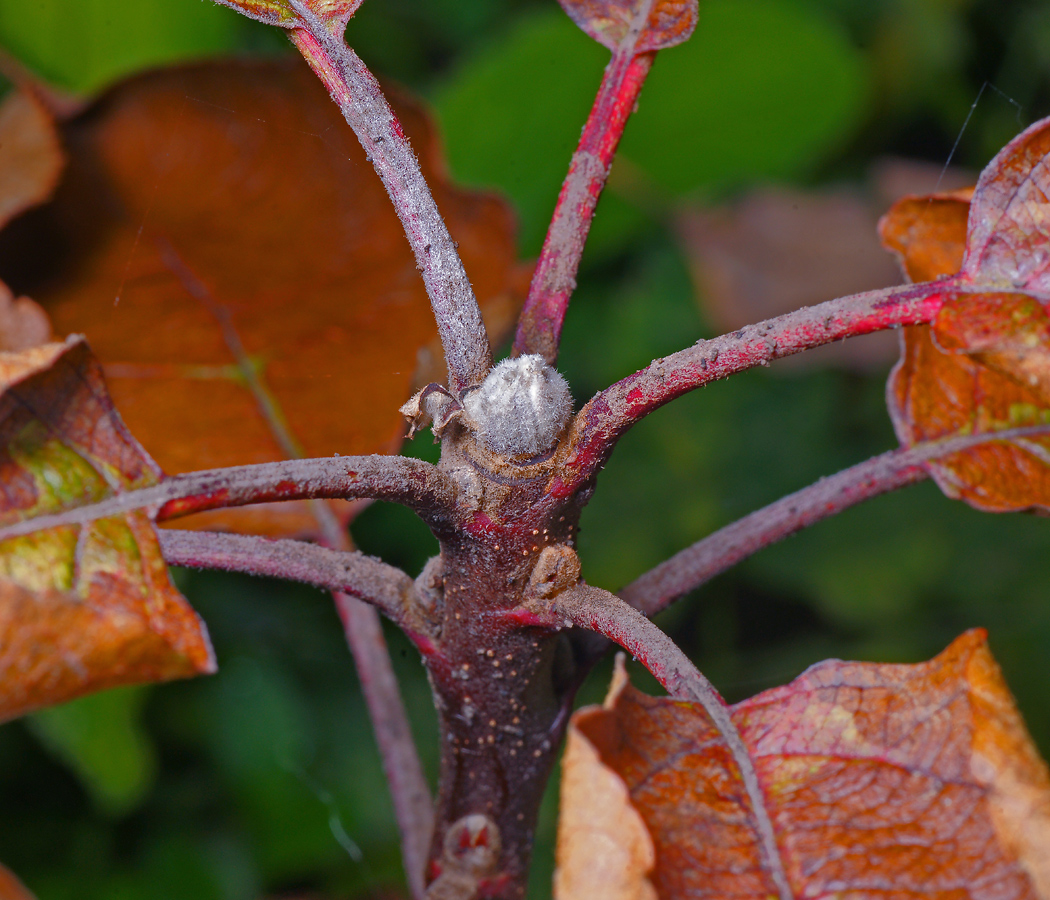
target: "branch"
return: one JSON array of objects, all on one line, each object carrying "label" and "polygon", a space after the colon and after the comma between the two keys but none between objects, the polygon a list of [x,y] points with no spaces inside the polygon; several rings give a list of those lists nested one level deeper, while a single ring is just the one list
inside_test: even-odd
[{"label": "branch", "polygon": [[576,275],[596,206],[607,179],[620,138],[653,62],[656,51],[635,55],[633,43],[629,47],[616,49],[607,67],[562,188],[518,324],[512,355],[541,353],[552,367],[556,362],[562,326],[572,293],[576,286]]},{"label": "branch", "polygon": [[[425,872],[434,825],[434,804],[422,768],[378,614],[375,609],[348,593],[333,590],[333,597],[355,665],[389,787],[401,838],[402,858],[408,884],[414,900],[422,900],[425,894]],[[328,506],[314,501],[314,511],[326,543],[340,551],[350,548],[349,536]],[[434,645],[429,639],[422,639],[424,629],[405,630],[420,649]],[[417,613],[421,608],[417,603],[412,606]]]},{"label": "branch", "polygon": [[338,551],[302,541],[233,534],[158,529],[158,536],[164,559],[171,565],[228,571],[295,581],[331,591],[339,591],[375,606],[411,636],[429,630],[420,618],[412,579],[401,570],[359,552]]},{"label": "branch", "polygon": [[647,572],[618,592],[620,598],[646,616],[653,616],[677,600],[759,550],[868,499],[926,479],[928,475],[925,463],[986,443],[1050,434],[1050,424],[931,441],[887,452],[814,483],[742,518],[688,547]]},{"label": "branch", "polygon": [[450,390],[457,395],[482,381],[492,364],[491,348],[477,302],[456,249],[398,119],[387,102],[378,83],[359,57],[299,0],[289,0],[303,27],[291,29],[290,38],[325,85],[350,125],[383,182],[405,230],[427,290],[436,319],[448,367]]},{"label": "branch", "polygon": [[431,641],[430,629],[418,606],[412,579],[396,568],[358,552],[339,551],[294,540],[273,540],[255,536],[169,530],[159,530],[158,535],[165,561],[173,565],[224,570],[297,581],[332,591],[356,664],[391,789],[397,819],[402,832],[405,868],[415,896],[422,896],[424,869],[432,827],[433,807],[414,745],[374,606],[402,628],[417,645]]},{"label": "branch", "polygon": [[570,496],[589,482],[605,463],[619,438],[646,415],[681,395],[709,383],[747,369],[830,342],[893,327],[927,323],[941,306],[947,285],[944,281],[901,286],[848,296],[777,317],[710,340],[700,341],[691,347],[661,359],[595,395],[576,416],[570,440],[573,448],[559,479],[553,483],[550,492],[555,500]]},{"label": "branch", "polygon": [[793,896],[777,847],[773,827],[751,757],[733,721],[724,699],[674,642],[648,619],[613,594],[583,583],[556,595],[551,603],[550,612],[566,617],[575,625],[603,635],[617,643],[645,665],[673,697],[697,702],[708,715],[733,757],[751,804],[763,866],[777,887],[780,900],[792,900]]},{"label": "branch", "polygon": [[378,616],[373,608],[342,592],[334,592],[333,596],[355,664],[392,798],[395,816],[401,836],[402,860],[412,897],[421,899],[425,893],[425,871],[434,825],[434,804],[422,768]]},{"label": "branch", "polygon": [[202,471],[171,477],[154,486],[126,492],[99,502],[48,515],[22,520],[0,528],[0,540],[63,525],[80,524],[142,508],[155,509],[160,521],[207,510],[287,500],[367,498],[397,502],[412,508],[430,523],[438,520],[454,506],[454,488],[450,480],[433,465],[411,458],[373,455],[369,456],[291,460]]}]

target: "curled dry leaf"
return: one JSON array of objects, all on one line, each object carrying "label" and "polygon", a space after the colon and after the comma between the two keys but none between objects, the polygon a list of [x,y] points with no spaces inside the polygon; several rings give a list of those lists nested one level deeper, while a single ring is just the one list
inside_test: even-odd
[{"label": "curled dry leaf", "polygon": [[[204,626],[170,581],[152,523],[145,512],[137,511],[84,524],[57,527],[0,542],[0,721],[106,687],[189,676],[214,671],[214,659]],[[84,505],[158,482],[162,473],[123,426],[106,393],[100,368],[81,337],[45,345],[17,354],[0,353],[0,479],[6,488],[0,498],[0,525]]]},{"label": "curled dry leaf", "polygon": [[[1050,420],[1050,321],[1040,300],[1024,294],[956,291],[949,294],[933,325],[908,328],[902,332],[902,358],[891,374],[887,391],[890,412],[900,441],[906,445],[961,434],[1037,424]],[[944,493],[985,510],[1003,511],[1050,506],[1050,438],[1031,438],[1021,441],[984,444],[926,465]],[[911,281],[925,281],[955,275],[963,264],[969,218],[972,236],[975,225],[970,210],[971,191],[906,198],[895,204],[879,224],[883,243],[896,254]]]},{"label": "curled dry leaf", "polygon": [[[300,17],[290,0],[217,0],[215,1],[234,9],[248,17],[267,24],[285,28],[294,28],[300,26]],[[331,29],[341,32],[364,0],[301,0],[301,5],[315,15]]]},{"label": "curled dry leaf", "polygon": [[[752,756],[774,828],[783,866],[796,897],[849,896],[921,896],[973,900],[1050,898],[1050,772],[1035,751],[980,629],[964,634],[932,661],[914,666],[828,661],[814,666],[790,684],[763,693],[732,708],[732,716]],[[659,898],[713,897],[766,898],[776,893],[768,874],[761,868],[753,822],[742,784],[705,712],[693,703],[646,696],[626,686],[602,709],[582,710],[573,717],[573,739],[589,743],[605,771],[616,776],[647,828],[656,849],[656,866],[651,876]],[[570,864],[565,855],[596,851],[584,832],[573,841],[559,832],[560,865]],[[572,798],[576,820],[584,819],[596,797],[576,794]],[[560,898],[602,896],[585,891]]]},{"label": "curled dry leaf", "polygon": [[[558,900],[587,900],[599,897],[603,900],[656,900],[657,895],[649,877],[655,865],[655,849],[647,828],[638,812],[632,807],[626,786],[616,772],[604,766],[595,746],[575,728],[570,728],[562,762],[561,811],[558,822],[557,865],[554,880],[554,897]],[[609,696],[614,697],[619,691],[618,682],[625,678],[622,654],[618,654],[615,681]]]},{"label": "curled dry leaf", "polygon": [[684,42],[691,36],[697,23],[698,0],[558,0],[568,15],[585,33],[614,52],[621,50],[635,54],[667,48]]},{"label": "curled dry leaf", "polygon": [[[419,358],[437,331],[412,252],[381,183],[335,105],[305,64],[291,59],[249,62],[215,62],[146,74],[119,85],[64,128],[72,162],[53,202],[0,234],[0,272],[46,307],[58,333],[85,332],[103,363],[112,395],[129,427],[168,473],[289,458],[397,451],[405,427],[397,409],[410,395]],[[397,94],[393,100],[465,262],[483,309],[504,317],[517,279],[513,218],[506,204],[491,196],[449,186],[433,127],[418,105]],[[317,526],[307,503],[206,513],[178,523],[285,535],[312,532]],[[345,522],[352,507],[338,501],[336,510]]]}]

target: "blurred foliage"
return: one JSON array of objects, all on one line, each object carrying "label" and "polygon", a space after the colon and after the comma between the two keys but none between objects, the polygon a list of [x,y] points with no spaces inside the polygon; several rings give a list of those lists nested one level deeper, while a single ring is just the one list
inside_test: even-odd
[{"label": "blurred foliage", "polygon": [[[45,900],[252,900],[261,896],[381,897],[400,883],[396,829],[355,676],[331,602],[318,592],[245,578],[182,572],[179,581],[211,628],[222,670],[214,678],[95,698],[0,728],[0,856]],[[704,0],[696,40],[660,56],[601,208],[565,333],[561,365],[578,399],[710,331],[662,212],[685,198],[716,199],[763,178],[812,185],[860,178],[874,157],[892,153],[945,164],[959,139],[953,160],[977,170],[1020,128],[1050,111],[1050,3],[979,0]],[[826,656],[908,661],[929,657],[966,627],[984,624],[1037,741],[1050,752],[1050,688],[1044,660],[1050,640],[1050,562],[1045,521],[1029,516],[987,516],[945,499],[929,484],[871,502],[755,556],[661,616],[663,623],[733,700],[786,680]],[[882,398],[884,376],[772,366],[704,389],[657,412],[621,442],[582,521],[581,554],[587,579],[614,589],[713,528],[895,443]],[[573,144],[601,74],[604,55],[560,15],[553,0],[366,0],[347,35],[370,65],[432,99],[459,179],[497,186],[519,206],[524,252],[536,252]],[[0,45],[65,87],[90,91],[137,67],[222,51],[283,52],[284,38],[199,0],[0,0]],[[416,573],[435,545],[418,520],[399,509],[376,503],[352,527],[360,546]],[[421,665],[405,640],[388,633],[428,769],[435,770],[434,715]],[[554,802],[547,797],[532,895],[548,894]],[[580,698],[598,700],[609,676],[607,665],[585,686]],[[436,449],[423,434],[406,451],[433,458]]]}]

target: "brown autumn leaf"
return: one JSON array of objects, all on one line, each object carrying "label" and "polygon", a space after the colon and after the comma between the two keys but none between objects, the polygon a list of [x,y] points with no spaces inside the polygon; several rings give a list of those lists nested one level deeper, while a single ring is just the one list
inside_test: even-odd
[{"label": "brown autumn leaf", "polygon": [[[0,721],[106,687],[189,676],[214,671],[214,657],[203,625],[170,580],[152,523],[145,512],[135,511],[79,525],[60,526],[0,541]],[[126,429],[108,398],[99,365],[80,336],[17,353],[0,353],[0,517],[0,526],[62,511],[156,483],[162,473]]]},{"label": "brown autumn leaf", "polygon": [[[655,848],[645,824],[631,804],[626,786],[616,773],[603,765],[595,747],[573,728],[569,734],[562,762],[561,792],[564,799],[558,823],[558,863],[555,874],[554,895],[559,898],[599,897],[603,900],[656,900],[657,896],[649,877],[655,865]],[[626,676],[621,654],[618,660],[610,695],[616,695],[623,689]]]},{"label": "brown autumn leaf", "polygon": [[34,896],[18,879],[13,873],[0,863],[0,900],[37,900]]},{"label": "brown autumn leaf", "polygon": [[[1044,373],[1050,363],[1046,312],[1037,298],[1014,293],[978,293],[951,291],[932,325],[902,329],[902,358],[891,374],[887,390],[888,405],[899,439],[907,445],[963,433],[982,432],[1043,423],[1050,419],[1050,381]],[[1022,441],[987,443],[926,465],[945,494],[989,511],[1010,511],[1035,507],[1050,508],[1050,438],[1029,438]],[[963,266],[972,191],[900,199],[879,223],[883,244],[896,254],[910,281],[927,281],[954,275]]]},{"label": "brown autumn leaf", "polygon": [[614,52],[622,48],[636,54],[663,49],[682,43],[691,36],[697,23],[698,0],[558,0],[568,15],[588,35]]},{"label": "brown autumn leaf", "polygon": [[[410,396],[415,371],[437,331],[428,301],[400,222],[356,139],[314,74],[299,60],[208,62],[141,75],[113,89],[64,129],[71,166],[52,203],[0,233],[0,272],[45,306],[58,333],[85,332],[103,363],[114,401],[132,431],[168,473],[288,458],[397,451],[405,424],[397,409]],[[514,225],[508,206],[491,195],[460,190],[448,184],[433,126],[417,104],[397,94],[394,101],[485,310],[507,320],[516,272]],[[292,503],[204,514],[178,523],[277,534],[311,533],[316,527],[307,503]],[[336,503],[344,522],[352,507]]]},{"label": "brown autumn leaf", "polygon": [[[933,900],[1046,900],[1050,893],[1050,775],[1034,748],[980,630],[965,633],[928,664],[898,665],[829,661],[816,665],[788,685],[765,692],[732,708],[732,717],[752,757],[772,824],[782,867],[795,897],[924,897]],[[583,709],[573,717],[572,740],[590,743],[605,770],[617,776],[644,821],[656,849],[656,866],[650,877],[661,900],[698,897],[766,900],[778,893],[760,862],[757,833],[745,790],[706,714],[696,703],[647,696],[627,686],[612,695],[605,708]],[[562,807],[575,806],[577,818],[599,799],[585,793],[563,793]],[[575,893],[558,893],[559,900],[600,897],[581,883]],[[567,852],[559,832],[559,866],[571,865]]]}]

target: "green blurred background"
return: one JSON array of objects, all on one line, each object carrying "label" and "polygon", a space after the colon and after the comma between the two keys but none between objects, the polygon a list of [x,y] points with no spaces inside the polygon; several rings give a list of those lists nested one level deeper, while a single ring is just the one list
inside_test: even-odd
[{"label": "green blurred background", "polygon": [[[260,897],[401,897],[396,829],[355,676],[331,602],[318,592],[257,580],[179,571],[180,585],[209,624],[222,670],[211,679],[101,694],[0,728],[0,857],[44,900],[253,900]],[[766,181],[802,187],[864,182],[872,160],[890,154],[944,165],[979,94],[953,160],[976,171],[1019,129],[1050,111],[1050,3],[983,0],[701,0],[701,23],[692,42],[661,55],[623,143],[624,160],[600,209],[566,330],[561,365],[579,400],[650,361],[714,331],[669,221],[674,208],[718,203]],[[826,657],[913,661],[930,657],[968,626],[984,625],[1043,753],[1050,751],[1050,558],[1046,522],[1032,516],[988,516],[946,499],[930,484],[876,500],[758,555],[666,613],[661,621],[731,700],[786,681]],[[895,445],[883,400],[886,365],[874,370],[773,367],[713,385],[658,412],[622,441],[582,522],[581,555],[587,580],[614,590],[676,550],[776,497]],[[522,254],[534,255],[607,55],[572,25],[553,0],[366,0],[347,36],[372,68],[414,89],[433,105],[457,180],[501,189],[520,211]],[[284,37],[201,0],[0,0],[0,45],[57,84],[89,93],[145,66],[218,53],[287,53]],[[352,526],[360,547],[416,573],[435,548],[423,525],[403,510],[376,504]],[[405,640],[389,636],[428,771],[435,769],[434,718],[420,662]],[[548,896],[555,803],[547,797],[531,896]],[[602,696],[607,666],[583,690],[584,701]],[[433,459],[434,448],[426,434],[405,450]]]}]

